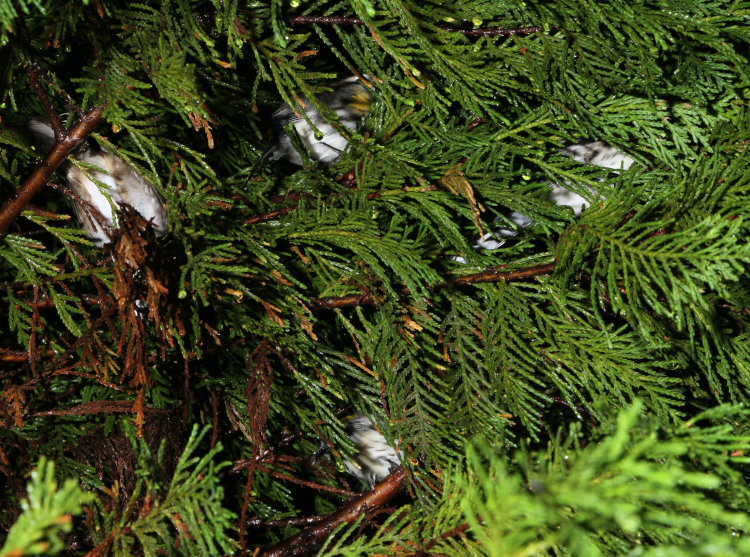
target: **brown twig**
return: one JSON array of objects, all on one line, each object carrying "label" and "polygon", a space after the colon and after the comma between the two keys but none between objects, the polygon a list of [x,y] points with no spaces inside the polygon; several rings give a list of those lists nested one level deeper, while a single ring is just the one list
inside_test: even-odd
[{"label": "brown twig", "polygon": [[232,473],[236,473],[244,469],[251,468],[254,462],[263,462],[281,448],[300,438],[304,437],[304,433],[300,432],[296,432],[288,435],[283,438],[275,445],[265,450],[253,458],[236,461],[230,471]]},{"label": "brown twig", "polygon": [[467,127],[467,132],[472,130],[486,121],[485,118],[479,117],[480,118],[475,118]]},{"label": "brown twig", "polygon": [[32,64],[27,71],[30,83],[41,103],[51,124],[55,138],[55,142],[60,142],[64,137],[65,133],[61,125],[57,114],[54,110],[48,96],[44,91],[39,80],[39,68],[36,64]]},{"label": "brown twig", "polygon": [[264,222],[272,219],[290,213],[298,208],[297,204],[292,206],[286,207],[269,212],[264,214],[249,218],[244,221],[244,224],[249,225],[256,224],[260,222]]},{"label": "brown twig", "polygon": [[469,523],[462,523],[462,524],[453,529],[442,534],[436,539],[431,540],[420,550],[410,556],[412,557],[425,557],[432,548],[441,540],[452,538],[462,535],[469,527]]},{"label": "brown twig", "polygon": [[478,273],[449,279],[437,287],[441,288],[451,286],[463,286],[488,282],[496,282],[501,280],[510,281],[521,280],[551,273],[556,268],[556,261],[553,262],[520,269],[504,270],[507,266],[503,265],[488,268]]},{"label": "brown twig", "polygon": [[[554,262],[519,269],[505,270],[505,265],[490,267],[480,272],[450,279],[435,286],[434,289],[441,289],[450,286],[464,286],[488,282],[509,281],[523,280],[551,273],[556,268],[556,262]],[[362,293],[338,297],[311,298],[306,305],[312,310],[332,309],[375,304],[375,299],[370,293]],[[400,290],[403,295],[408,295],[409,290],[405,287]]]},{"label": "brown twig", "polygon": [[342,524],[352,523],[362,515],[370,510],[381,506],[396,496],[405,487],[405,470],[400,466],[382,482],[375,486],[372,490],[349,502],[340,510],[330,515],[324,520],[314,524],[263,553],[263,557],[288,557],[308,555],[314,552],[336,528]]},{"label": "brown twig", "polygon": [[[28,306],[37,309],[48,309],[56,307],[56,302],[51,298],[45,297],[41,297],[37,300],[24,300],[23,303]],[[93,294],[84,294],[79,297],[82,304],[94,306],[101,305],[101,297]],[[108,296],[107,303],[114,303],[114,298]]]},{"label": "brown twig", "polygon": [[256,517],[247,519],[246,521],[246,525],[251,528],[264,528],[268,529],[275,528],[280,528],[290,526],[307,526],[321,522],[326,518],[325,516],[313,515],[312,516],[296,517],[266,521]]},{"label": "brown twig", "polygon": [[300,479],[290,475],[275,471],[265,466],[258,464],[256,469],[283,481],[292,483],[318,491],[325,491],[349,497],[355,495],[352,491],[325,485]]},{"label": "brown twig", "polygon": [[[18,388],[27,391],[34,388],[42,378],[55,374],[58,370],[55,366],[74,357],[79,348],[84,345],[89,340],[91,336],[96,334],[100,326],[107,322],[116,309],[110,304],[103,304],[103,314],[92,324],[90,328],[73,343],[72,346],[52,359],[40,376],[31,378]],[[0,373],[0,379],[14,376],[24,372],[24,368],[23,367]]]},{"label": "brown twig", "polygon": [[52,149],[26,180],[13,198],[4,203],[0,211],[0,235],[4,235],[12,223],[36,194],[43,188],[51,175],[64,160],[69,153],[86,139],[101,118],[105,106],[101,105],[86,112],[75,125],[58,139]]},{"label": "brown twig", "polygon": [[[542,275],[550,274],[556,268],[556,262],[554,262],[519,269],[505,270],[505,265],[490,267],[480,272],[450,279],[433,287],[439,289],[451,286],[465,286],[487,282],[512,281],[524,280]],[[377,302],[376,298],[370,293],[360,293],[337,297],[311,298],[305,304],[313,311],[371,305]],[[24,303],[40,308],[49,308],[54,307],[54,302],[47,297],[36,302],[25,300]],[[101,303],[101,297],[94,295],[83,295],[82,300],[88,305],[96,305]],[[404,295],[409,295],[409,290],[405,287],[399,292]],[[110,303],[115,299],[108,297],[106,301]]]},{"label": "brown twig", "polygon": [[374,304],[375,300],[373,296],[368,293],[362,294],[353,294],[339,297],[311,298],[306,305],[312,310],[336,309],[339,308],[361,306]]},{"label": "brown twig", "polygon": [[[35,417],[73,415],[78,416],[91,414],[104,413],[110,414],[115,413],[134,413],[136,404],[132,401],[103,401],[94,401],[81,404],[68,409],[60,410],[53,410],[36,412],[30,415]],[[151,408],[144,408],[144,411],[150,413],[169,413],[173,411],[169,409]]]},{"label": "brown twig", "polygon": [[[30,356],[28,351],[10,350],[4,348],[0,348],[0,362],[8,362],[21,363],[29,360]],[[38,353],[38,357],[49,358],[54,357],[57,353],[53,350],[49,349]]]}]

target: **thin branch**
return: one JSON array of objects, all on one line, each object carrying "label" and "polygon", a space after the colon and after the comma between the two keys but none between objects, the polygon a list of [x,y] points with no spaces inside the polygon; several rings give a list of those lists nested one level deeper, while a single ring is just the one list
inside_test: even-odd
[{"label": "thin branch", "polygon": [[[20,388],[25,391],[33,389],[42,378],[55,374],[58,370],[54,366],[62,363],[74,357],[79,348],[85,344],[91,336],[96,334],[102,324],[106,323],[116,308],[109,304],[103,305],[103,313],[90,327],[82,336],[78,337],[71,347],[53,358],[39,377],[35,377],[25,382]],[[24,372],[24,368],[22,367],[6,372],[0,373],[0,379],[14,376]]]},{"label": "thin branch", "polygon": [[[56,303],[53,298],[41,297],[37,300],[24,300],[23,303],[28,306],[37,309],[50,309],[56,307]],[[80,302],[86,305],[95,306],[101,305],[102,301],[100,296],[92,294],[82,294],[79,298]],[[105,303],[115,303],[114,297],[107,296],[107,299]]]},{"label": "thin branch", "polygon": [[[102,400],[83,403],[74,407],[62,410],[39,411],[30,415],[34,417],[45,417],[69,415],[73,415],[77,416],[102,413],[110,414],[117,413],[131,413],[135,412],[135,402],[131,401],[104,401]],[[164,414],[173,412],[169,409],[151,408],[144,408],[144,412]]]},{"label": "thin branch", "polygon": [[353,307],[367,305],[371,305],[375,303],[375,298],[369,293],[354,294],[338,297],[330,297],[320,298],[314,297],[310,299],[307,305],[311,310],[315,310],[334,309],[348,307]]},{"label": "thin branch", "polygon": [[290,526],[307,526],[321,522],[326,518],[325,516],[313,515],[312,516],[300,517],[292,517],[290,518],[265,521],[259,518],[250,518],[246,520],[246,526],[253,528],[264,528],[268,529],[285,527]]},{"label": "thin branch", "polygon": [[[487,282],[512,281],[524,280],[553,272],[556,266],[556,262],[552,262],[519,269],[505,270],[507,266],[503,265],[490,267],[480,272],[450,279],[436,285],[433,289],[440,289],[452,286],[465,286]],[[306,304],[308,308],[315,311],[322,310],[362,306],[376,304],[378,300],[370,293],[360,293],[338,297],[310,298]],[[39,308],[50,308],[55,306],[54,302],[47,297],[36,302],[25,300],[24,303]],[[101,303],[101,297],[94,295],[83,295],[81,299],[85,304],[96,305]],[[405,286],[400,292],[404,295],[408,295],[409,291]],[[107,297],[106,303],[113,303],[113,298]]]},{"label": "thin branch", "polygon": [[284,437],[275,445],[265,450],[253,458],[236,461],[230,471],[232,473],[236,473],[242,470],[254,466],[253,462],[263,462],[269,457],[281,448],[300,438],[304,437],[304,433],[300,432],[295,432]]},{"label": "thin branch", "polygon": [[56,142],[52,149],[27,179],[13,198],[7,201],[0,209],[0,236],[5,234],[12,223],[36,194],[42,189],[52,174],[65,159],[68,154],[86,139],[101,118],[105,105],[101,105],[86,112],[76,124]]},{"label": "thin branch", "polygon": [[29,81],[37,96],[42,104],[44,109],[51,124],[55,138],[55,142],[59,142],[65,137],[65,132],[62,127],[56,112],[54,110],[48,96],[44,91],[39,80],[39,68],[36,64],[32,64],[27,71]]},{"label": "thin branch", "polygon": [[264,222],[289,213],[297,209],[299,207],[296,205],[291,206],[275,210],[264,214],[249,218],[244,221],[244,224],[249,225],[256,224],[260,222]]},{"label": "thin branch", "polygon": [[[436,285],[434,289],[440,289],[451,286],[464,286],[488,282],[511,281],[523,280],[552,273],[556,266],[556,261],[553,262],[520,269],[505,270],[505,265],[490,267],[480,272],[451,279]],[[306,305],[312,310],[332,309],[376,304],[375,298],[369,292],[338,297],[311,298]],[[401,294],[409,295],[409,290],[405,287],[401,289]]]},{"label": "thin branch", "polygon": [[[28,351],[8,350],[10,349],[0,348],[0,362],[11,362],[20,363],[28,361],[30,357]],[[49,349],[37,355],[44,358],[50,358],[56,356],[57,352],[53,350]]]},{"label": "thin branch", "polygon": [[431,540],[419,551],[411,555],[411,557],[425,557],[432,548],[439,543],[440,540],[448,539],[462,535],[469,527],[469,523],[463,523],[452,530],[442,533],[438,539]]},{"label": "thin branch", "polygon": [[488,282],[497,282],[501,280],[509,281],[522,280],[548,274],[554,271],[556,265],[556,261],[553,262],[520,269],[516,269],[508,271],[504,270],[507,266],[503,265],[488,268],[478,273],[463,276],[450,279],[437,287],[442,288],[449,286],[461,286],[470,285]]},{"label": "thin branch", "polygon": [[405,487],[405,470],[400,466],[389,476],[370,491],[347,503],[343,508],[327,517],[323,521],[314,524],[295,535],[263,553],[263,557],[288,557],[308,555],[314,552],[336,528],[342,524],[352,523],[365,513],[384,504],[395,497]]},{"label": "thin branch", "polygon": [[325,491],[349,497],[356,495],[352,491],[325,485],[300,479],[290,475],[275,471],[265,466],[258,464],[256,469],[279,479],[318,491]]}]

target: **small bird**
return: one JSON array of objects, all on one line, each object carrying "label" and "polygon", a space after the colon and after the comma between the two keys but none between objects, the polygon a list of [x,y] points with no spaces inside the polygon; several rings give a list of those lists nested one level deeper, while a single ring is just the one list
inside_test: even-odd
[{"label": "small bird", "polygon": [[353,455],[352,459],[344,462],[345,471],[366,483],[371,487],[385,479],[394,469],[400,465],[400,458],[401,450],[397,453],[395,449],[390,446],[385,438],[375,426],[376,417],[357,413],[345,420],[348,436],[357,452]]},{"label": "small bird", "polygon": [[[261,155],[248,176],[248,180],[257,174],[268,161],[283,158],[296,165],[303,166],[303,158],[296,150],[284,129],[289,123],[293,123],[295,129],[308,151],[309,157],[313,160],[328,164],[336,161],[348,146],[348,141],[334,126],[325,119],[307,98],[301,97],[300,102],[307,117],[317,131],[311,127],[306,119],[287,103],[282,104],[273,114],[274,138]],[[338,124],[354,131],[358,129],[364,116],[370,111],[374,94],[356,77],[350,77],[332,85],[332,91],[325,92],[317,96],[318,102],[330,108],[338,116]]]},{"label": "small bird", "polygon": [[[116,209],[123,204],[131,205],[145,220],[150,222],[158,238],[168,233],[168,214],[166,205],[159,192],[131,166],[117,155],[103,150],[98,150],[89,145],[83,145],[72,157],[84,164],[94,168],[82,168],[71,161],[67,161],[61,166],[71,191],[75,196],[73,207],[76,216],[90,239],[99,247],[111,242],[111,229],[116,226],[117,220],[115,214]],[[34,116],[28,123],[28,128],[42,151],[49,151],[55,143],[54,131],[51,124]],[[101,217],[95,215],[95,210]]]},{"label": "small bird", "polygon": [[[629,169],[635,161],[630,157],[624,154],[617,149],[602,141],[585,140],[575,144],[571,144],[562,149],[561,154],[581,163],[594,165],[603,168],[609,168],[617,171]],[[558,205],[570,206],[576,216],[580,216],[581,212],[589,205],[589,201],[576,193],[559,184],[551,184],[551,191],[546,199]],[[595,192],[589,188],[593,194]]]},{"label": "small bird", "polygon": [[[560,154],[582,163],[620,171],[629,170],[635,160],[617,149],[602,141],[584,140],[578,143],[568,145],[561,150]],[[535,224],[533,220],[525,215],[514,211],[507,217],[515,226],[514,228],[502,227],[484,235],[474,246],[475,249],[494,250],[498,249],[506,243],[506,239],[517,235],[519,231]],[[547,201],[562,206],[572,207],[575,216],[580,216],[581,212],[588,207],[590,201],[564,186],[554,183],[549,183],[550,191],[547,196]],[[449,259],[462,263],[466,262],[462,256],[453,256]]]},{"label": "small bird", "polygon": [[577,144],[572,144],[565,147],[561,152],[562,155],[570,157],[579,162],[590,164],[604,168],[608,168],[616,170],[628,170],[635,161],[615,148],[602,141],[585,140]]}]

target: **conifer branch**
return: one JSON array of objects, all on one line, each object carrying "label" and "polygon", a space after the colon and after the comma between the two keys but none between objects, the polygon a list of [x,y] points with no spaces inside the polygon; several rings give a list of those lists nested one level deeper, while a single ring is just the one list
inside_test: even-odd
[{"label": "conifer branch", "polygon": [[231,473],[235,473],[253,466],[255,462],[261,462],[265,461],[281,448],[291,443],[300,438],[304,437],[304,433],[300,432],[296,432],[288,435],[281,439],[275,444],[254,457],[250,459],[245,459],[235,462],[230,471]]},{"label": "conifer branch", "polygon": [[[553,262],[520,269],[504,270],[508,267],[504,265],[490,267],[480,272],[450,279],[435,286],[436,290],[451,286],[465,286],[487,282],[510,281],[523,280],[551,273],[556,268],[556,262]],[[369,293],[347,295],[339,297],[311,298],[307,305],[313,310],[333,309],[375,304],[377,300]],[[408,288],[402,288],[400,292],[406,296],[409,292]]]},{"label": "conifer branch", "polygon": [[327,25],[363,25],[364,21],[357,17],[333,16],[296,16],[288,19],[289,24],[293,26],[296,25],[318,24]]},{"label": "conifer branch", "polygon": [[[105,295],[101,296],[94,294],[82,294],[77,296],[81,303],[91,306],[97,306],[102,305],[102,301],[104,297],[104,303],[116,303],[113,297]],[[51,298],[45,297],[41,297],[37,300],[24,300],[22,303],[36,309],[51,309],[56,307],[56,302]]]},{"label": "conifer branch", "polygon": [[[456,33],[472,36],[501,36],[526,35],[544,31],[542,27],[535,26],[511,28],[490,27],[480,28],[464,29],[441,26],[435,26],[442,31]],[[364,21],[357,17],[333,16],[296,16],[288,19],[289,24],[293,26],[296,25],[319,24],[324,25],[365,25]],[[555,31],[558,27],[549,27]]]},{"label": "conifer branch", "polygon": [[370,491],[351,501],[338,511],[328,516],[326,520],[314,524],[262,554],[263,557],[289,557],[307,555],[316,550],[320,545],[339,525],[354,522],[363,514],[375,508],[383,505],[397,495],[405,486],[405,472],[403,467],[399,467],[383,481],[378,484]]},{"label": "conifer branch", "polygon": [[273,219],[287,214],[297,209],[298,208],[297,204],[292,206],[286,207],[274,210],[264,214],[259,215],[249,218],[244,221],[244,224],[249,225],[255,224]]},{"label": "conifer branch", "polygon": [[56,142],[61,141],[64,137],[64,131],[61,125],[57,114],[53,108],[48,96],[44,91],[39,80],[39,68],[36,64],[32,64],[27,71],[30,83],[42,105],[46,113],[52,127]]},{"label": "conifer branch", "polygon": [[[71,408],[56,410],[41,411],[32,414],[32,416],[37,417],[68,416],[78,416],[102,413],[106,414],[123,413],[133,413],[135,410],[135,401],[115,401],[99,400],[80,404]],[[157,408],[144,408],[143,412],[150,413],[167,414],[173,411],[169,409]]]},{"label": "conifer branch", "polygon": [[[21,363],[29,360],[30,356],[28,351],[17,351],[0,348],[0,362],[6,362]],[[57,353],[53,350],[49,349],[42,352],[41,351],[37,352],[37,356],[45,358],[49,358],[54,357]]]},{"label": "conifer branch", "polygon": [[264,528],[268,529],[285,527],[290,526],[307,526],[321,522],[326,518],[325,516],[315,515],[298,517],[266,521],[256,517],[247,519],[246,522],[247,527],[256,528]]},{"label": "conifer branch", "polygon": [[[246,219],[243,224],[250,225],[267,221],[287,214],[299,208],[298,204],[278,209]],[[420,186],[414,187],[410,186],[406,186],[386,192],[374,192],[366,195],[365,199],[369,201],[396,192],[400,192],[405,193],[409,191],[438,191],[440,187],[433,184],[425,186]],[[272,202],[292,201],[300,199],[302,195],[297,194],[286,197],[275,196],[269,200]],[[339,197],[343,195],[342,193],[334,193],[330,197]]]},{"label": "conifer branch", "polygon": [[362,293],[360,294],[353,294],[337,297],[311,298],[307,304],[311,310],[315,310],[334,309],[367,305],[371,305],[375,303],[375,299],[370,293]]},{"label": "conifer branch", "polygon": [[521,280],[547,274],[553,272],[556,266],[556,260],[550,263],[542,264],[520,269],[506,270],[507,265],[502,265],[490,267],[478,273],[463,276],[450,279],[438,286],[442,288],[449,286],[464,286],[488,282],[497,282],[501,280],[510,281]]},{"label": "conifer branch", "polygon": [[[523,280],[550,273],[555,270],[556,262],[544,264],[518,269],[505,270],[507,265],[492,266],[480,272],[450,279],[435,286],[436,290],[452,286],[467,286],[486,282],[511,281]],[[337,297],[311,298],[305,304],[312,310],[322,310],[371,305],[376,303],[376,299],[371,293],[360,293]],[[54,301],[46,298],[38,301],[24,301],[24,303],[34,307],[43,308],[51,308],[55,306]],[[102,297],[92,294],[86,294],[81,296],[81,300],[90,305],[99,305],[102,301]],[[408,295],[410,291],[405,287],[401,289],[401,294]],[[106,303],[114,302],[114,298],[106,296]]]},{"label": "conifer branch", "polygon": [[[440,30],[453,33],[458,33],[470,36],[502,36],[527,35],[544,31],[543,27],[531,26],[527,27],[509,28],[490,27],[482,28],[463,29],[438,26]],[[555,30],[560,29],[557,27],[550,27],[551,30]]]},{"label": "conifer branch", "polygon": [[274,477],[281,479],[283,481],[299,485],[318,491],[325,491],[349,497],[356,495],[355,493],[349,490],[333,487],[321,484],[300,479],[290,475],[275,471],[263,465],[257,465],[255,470],[259,470]]},{"label": "conifer branch", "polygon": [[12,223],[36,194],[43,188],[51,175],[65,159],[68,154],[86,139],[101,118],[105,105],[100,105],[84,113],[78,122],[69,130],[61,133],[58,137],[56,132],[56,142],[52,149],[43,160],[26,180],[13,198],[7,201],[0,209],[0,236],[5,234]]},{"label": "conifer branch", "polygon": [[469,529],[469,523],[461,523],[459,526],[441,534],[439,538],[431,540],[424,546],[424,548],[411,555],[411,557],[424,557],[428,555],[430,550],[441,540],[447,539],[459,536]]}]

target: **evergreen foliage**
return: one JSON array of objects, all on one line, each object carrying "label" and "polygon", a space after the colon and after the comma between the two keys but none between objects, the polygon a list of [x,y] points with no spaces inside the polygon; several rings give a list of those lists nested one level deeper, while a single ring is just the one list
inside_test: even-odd
[{"label": "evergreen foliage", "polygon": [[[158,189],[169,207],[170,233],[157,241],[126,209],[112,247],[96,249],[72,216],[62,173],[58,170],[0,239],[0,461],[2,556],[59,551],[102,554],[220,554],[271,548],[316,521],[323,522],[362,487],[341,471],[352,450],[344,418],[355,411],[375,416],[385,438],[402,450],[408,490],[393,507],[377,508],[327,539],[321,554],[574,555],[724,555],[749,553],[747,537],[750,365],[750,236],[749,91],[750,2],[722,0],[616,2],[427,1],[146,0],[139,2],[0,1],[0,185],[3,200],[13,198],[44,155],[23,131],[29,116],[46,114],[45,98],[68,127],[94,107],[104,107],[89,141],[122,157]],[[272,112],[284,101],[299,110],[304,96],[332,123],[336,116],[313,99],[332,83],[357,74],[376,98],[361,130],[345,132],[351,146],[334,165],[272,163],[247,182],[249,172],[267,144]],[[559,154],[566,141],[603,140],[637,160],[621,174],[576,162]],[[480,233],[512,225],[511,210],[529,216],[536,223],[492,252],[472,249]],[[582,217],[546,201],[549,183],[563,184],[591,201]],[[331,459],[313,456],[323,445]]]},{"label": "evergreen foliage", "polygon": [[31,474],[31,478],[27,490],[27,497],[20,503],[23,512],[8,533],[0,553],[4,557],[11,557],[15,555],[38,555],[49,554],[61,551],[65,546],[60,536],[62,532],[70,532],[72,525],[72,515],[80,514],[83,504],[91,502],[94,498],[93,493],[84,493],[75,480],[69,477],[59,489],[54,477],[55,464],[42,457],[37,467]]}]

